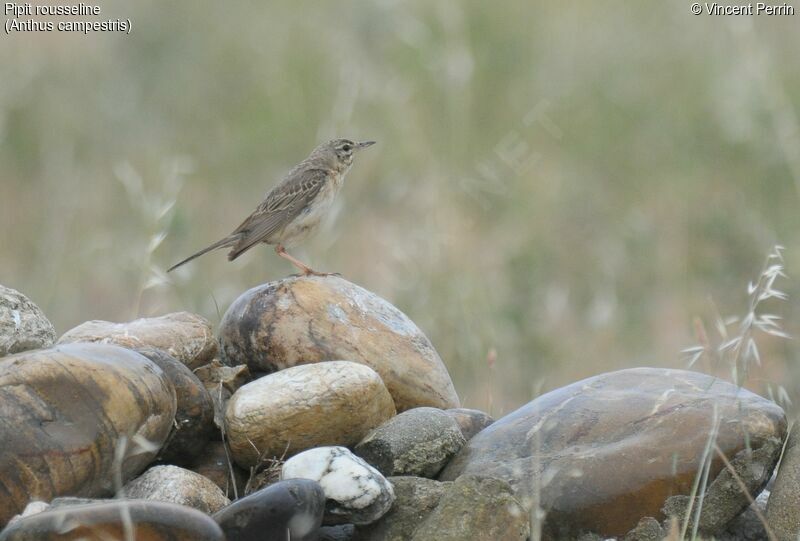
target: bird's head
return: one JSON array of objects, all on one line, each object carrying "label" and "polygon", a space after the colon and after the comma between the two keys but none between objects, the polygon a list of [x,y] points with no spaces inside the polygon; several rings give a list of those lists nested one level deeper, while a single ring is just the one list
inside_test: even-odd
[{"label": "bird's head", "polygon": [[354,156],[359,151],[374,144],[376,141],[369,141],[357,142],[347,139],[335,139],[321,145],[312,153],[324,158],[327,161],[333,162],[330,164],[337,169],[345,169],[352,165]]}]

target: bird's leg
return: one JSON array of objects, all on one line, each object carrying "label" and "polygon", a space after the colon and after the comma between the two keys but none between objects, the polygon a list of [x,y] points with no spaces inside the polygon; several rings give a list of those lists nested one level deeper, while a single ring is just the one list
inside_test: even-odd
[{"label": "bird's leg", "polygon": [[277,244],[274,249],[278,255],[291,263],[299,269],[303,275],[308,276],[308,275],[321,276],[329,276],[331,273],[324,273],[316,271],[312,269],[288,253],[286,251],[282,244]]}]

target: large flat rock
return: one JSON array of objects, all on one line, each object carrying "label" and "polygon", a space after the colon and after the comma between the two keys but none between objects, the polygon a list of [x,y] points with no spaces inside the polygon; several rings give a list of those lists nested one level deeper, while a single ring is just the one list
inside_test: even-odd
[{"label": "large flat rock", "polygon": [[[754,462],[748,469],[759,474],[749,481],[754,485],[765,483],[777,459],[786,430],[784,410],[772,402],[717,378],[689,371],[648,368],[635,368],[596,376],[547,393],[485,428],[465,445],[438,477],[442,480],[453,480],[464,474],[488,475],[508,481],[526,506],[531,509],[537,491],[541,496],[541,506],[547,513],[544,533],[552,539],[563,539],[581,531],[592,531],[604,536],[623,536],[643,517],[665,518],[661,510],[669,496],[689,495],[717,417],[720,425],[714,442],[732,462],[738,453],[740,466],[751,456]],[[727,477],[716,484],[719,493],[709,494],[704,512],[709,515],[708,524],[723,523],[745,509],[747,502]],[[714,455],[708,480],[713,480],[723,468],[723,462]]]}]

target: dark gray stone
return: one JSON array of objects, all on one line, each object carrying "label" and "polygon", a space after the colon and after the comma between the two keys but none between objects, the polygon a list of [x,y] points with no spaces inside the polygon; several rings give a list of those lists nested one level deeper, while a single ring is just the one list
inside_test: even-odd
[{"label": "dark gray stone", "polygon": [[387,514],[373,524],[357,527],[355,540],[360,541],[378,540],[385,541],[404,541],[412,538],[415,531],[430,513],[438,504],[446,489],[451,483],[444,483],[420,477],[408,476],[388,478],[394,487],[395,501]]},{"label": "dark gray stone", "polygon": [[757,508],[762,517],[766,516],[767,501],[769,497],[770,491],[764,490],[746,510],[728,524],[724,532],[714,537],[718,541],[761,541],[769,539],[764,522],[756,512]]},{"label": "dark gray stone", "polygon": [[363,458],[385,475],[412,475],[424,477],[434,477],[454,454],[459,451],[466,441],[455,419],[443,411],[435,408],[423,407],[411,409],[399,414],[368,434],[355,448],[354,452]]},{"label": "dark gray stone", "polygon": [[[749,494],[759,494],[768,482],[782,448],[782,441],[776,438],[770,438],[763,442],[757,449],[740,451],[730,462],[735,474],[727,468],[723,469],[709,486],[704,496],[697,531],[704,536],[716,536],[721,534],[731,522],[749,506],[749,498],[742,492],[741,483],[745,486]],[[667,517],[676,517],[681,521],[686,515],[686,510],[690,500],[688,496],[676,495],[667,499],[663,511]],[[693,523],[689,523],[689,532],[694,528]]]},{"label": "dark gray stone", "polygon": [[435,508],[414,532],[412,541],[461,541],[465,540],[478,541],[525,541],[530,533],[529,514],[515,497],[510,485],[503,480],[466,475],[459,478],[447,487]]},{"label": "dark gray stone", "polygon": [[303,479],[290,479],[277,483],[236,501],[213,515],[229,540],[244,541],[280,540],[287,539],[287,531],[292,541],[311,541],[317,539],[317,533],[322,522],[325,505],[325,496],[321,486],[314,481]]},{"label": "dark gray stone", "polygon": [[[135,536],[139,539],[150,541],[226,541],[218,524],[207,515],[192,508],[170,503],[140,500],[114,500],[107,502],[67,506],[41,512],[15,521],[0,533],[0,541],[62,541],[66,539],[125,539],[125,524],[131,524],[139,532],[148,532]],[[130,518],[129,523],[123,517]]]},{"label": "dark gray stone", "polygon": [[791,434],[785,448],[779,469],[767,504],[766,517],[768,524],[778,538],[796,540],[800,534],[800,432],[795,424],[795,429]]},{"label": "dark gray stone", "polygon": [[644,517],[639,522],[635,528],[626,534],[623,541],[660,541],[664,538],[665,533],[660,523],[654,517]]},{"label": "dark gray stone", "polygon": [[351,524],[342,524],[344,525],[326,526],[321,527],[318,533],[319,535],[319,541],[350,541],[355,539],[355,526]]}]

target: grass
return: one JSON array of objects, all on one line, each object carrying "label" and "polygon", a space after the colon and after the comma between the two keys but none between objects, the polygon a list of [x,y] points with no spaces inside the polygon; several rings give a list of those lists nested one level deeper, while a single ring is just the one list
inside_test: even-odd
[{"label": "grass", "polygon": [[[746,383],[753,366],[762,366],[757,339],[760,335],[785,339],[791,338],[781,327],[781,316],[764,312],[764,304],[771,300],[786,301],[788,295],[775,287],[779,278],[785,278],[783,247],[777,244],[767,256],[761,271],[755,281],[747,282],[747,309],[744,316],[723,318],[716,313],[714,325],[719,338],[713,344],[702,320],[695,317],[695,331],[699,344],[684,350],[689,367],[693,367],[702,359],[708,361],[707,366],[712,369],[721,365],[728,367],[731,381],[741,387]],[[715,406],[712,425],[689,498],[689,503],[681,524],[680,539],[698,539],[698,530],[713,459],[717,456],[730,472],[751,505],[755,502],[748,489],[717,444],[717,439],[721,420]],[[755,513],[764,526],[770,541],[776,539],[760,510],[753,506]],[[777,385],[777,395],[786,405],[790,405],[788,394],[782,385]],[[749,449],[750,441],[745,432],[746,445]],[[736,333],[729,332],[729,327],[735,327]]]},{"label": "grass", "polygon": [[[781,316],[762,312],[763,304],[771,299],[786,301],[787,294],[775,288],[777,278],[786,278],[784,271],[783,247],[778,245],[774,247],[767,257],[761,272],[755,282],[749,282],[747,287],[748,299],[747,311],[744,316],[723,318],[717,315],[714,323],[719,336],[718,344],[712,344],[701,320],[695,319],[695,326],[699,345],[683,350],[684,354],[688,356],[688,367],[692,367],[705,356],[714,367],[721,364],[729,366],[731,380],[741,387],[746,382],[752,366],[761,364],[761,358],[756,340],[757,333],[785,339],[791,338],[781,327]],[[783,386],[778,386],[778,396],[788,398],[788,394]],[[736,334],[731,335],[728,328],[733,325],[738,325]]]}]

